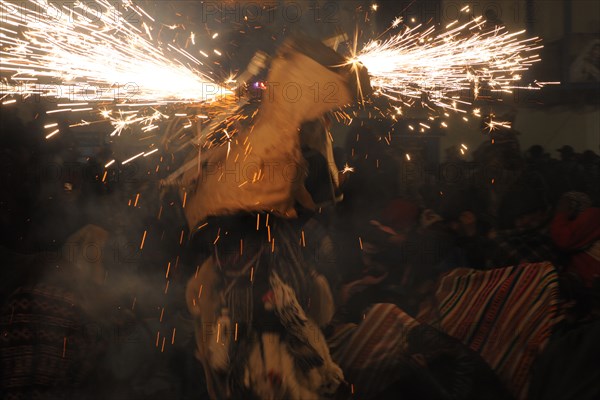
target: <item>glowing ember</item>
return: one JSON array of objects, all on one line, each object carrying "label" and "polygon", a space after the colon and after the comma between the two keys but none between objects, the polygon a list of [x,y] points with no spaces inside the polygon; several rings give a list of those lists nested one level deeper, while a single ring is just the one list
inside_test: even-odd
[{"label": "glowing ember", "polygon": [[510,129],[511,128],[511,124],[510,122],[502,121],[495,121],[491,118],[490,120],[485,122],[486,127],[487,127],[489,132],[491,133],[491,132],[500,128]]},{"label": "glowing ember", "polygon": [[343,170],[340,172],[343,174],[354,172],[354,168],[349,166],[347,163],[344,166]]}]

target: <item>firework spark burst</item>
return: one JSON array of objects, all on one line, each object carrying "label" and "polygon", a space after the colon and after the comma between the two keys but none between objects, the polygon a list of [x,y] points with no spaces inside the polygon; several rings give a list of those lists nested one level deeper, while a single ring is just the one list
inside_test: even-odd
[{"label": "firework spark burst", "polygon": [[510,129],[512,125],[510,122],[506,121],[494,121],[492,116],[490,120],[485,122],[485,125],[488,130],[489,133],[496,130],[500,128],[509,129]]},{"label": "firework spark burst", "polygon": [[543,85],[527,86],[518,86],[517,82],[521,79],[522,73],[541,60],[536,52],[543,47],[538,38],[520,39],[524,31],[512,33],[500,27],[490,30],[483,29],[486,21],[479,17],[461,25],[456,21],[447,25],[445,30],[438,32],[434,26],[427,28],[420,25],[411,28],[406,26],[402,27],[400,32],[385,40],[374,40],[367,43],[362,50],[350,59],[349,63],[360,62],[366,66],[371,77],[371,83],[379,94],[411,106],[420,101],[445,109],[462,112],[484,93],[499,92],[510,93],[515,89],[539,90]]},{"label": "firework spark burst", "polygon": [[[15,4],[0,0],[0,13],[3,17],[0,29],[0,72],[4,77],[0,91],[0,99],[10,96],[30,97],[35,96],[94,104],[86,108],[64,107],[50,112],[76,112],[97,110],[99,115],[110,121],[115,128],[114,134],[133,124],[143,124],[150,130],[156,121],[168,117],[154,108],[176,103],[193,104],[211,102],[232,94],[228,90],[217,84],[205,73],[197,69],[202,63],[185,50],[171,44],[164,48],[153,42],[150,26],[155,20],[140,7],[129,0],[123,0],[118,5],[101,0],[54,5],[45,0],[29,0],[25,3]],[[120,108],[119,110],[99,111],[98,103]],[[135,20],[140,23],[141,29],[129,22],[125,15],[135,15]],[[120,111],[131,107],[137,112],[129,114]]]}]

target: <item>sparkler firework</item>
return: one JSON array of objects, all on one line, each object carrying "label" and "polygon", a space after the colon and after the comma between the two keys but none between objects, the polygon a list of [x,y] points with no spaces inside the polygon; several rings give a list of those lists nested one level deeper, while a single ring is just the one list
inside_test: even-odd
[{"label": "sparkler firework", "polygon": [[[457,20],[447,25],[445,30],[439,34],[434,26],[424,29],[421,24],[411,28],[406,26],[397,34],[386,40],[374,40],[367,43],[363,49],[350,59],[349,63],[361,62],[368,68],[372,85],[382,95],[410,106],[417,100],[423,99],[425,103],[445,109],[465,113],[464,108],[481,96],[481,91],[510,93],[515,89],[539,90],[543,85],[531,86],[516,86],[523,73],[533,64],[541,60],[535,51],[542,48],[539,38],[519,39],[524,31],[510,33],[503,28],[488,30],[482,29],[486,22],[481,16],[459,26]],[[399,25],[400,20],[395,20],[392,29]]]},{"label": "sparkler firework", "polygon": [[[232,93],[217,84],[198,68],[204,64],[188,52],[169,43],[165,48],[155,45],[151,27],[155,20],[140,7],[128,0],[124,0],[118,5],[101,0],[54,5],[45,0],[30,0],[26,3],[12,4],[4,0],[0,0],[0,14],[2,18],[0,29],[0,72],[12,74],[4,78],[0,92],[0,98],[11,96],[39,96],[51,99],[68,101],[47,113],[97,111],[103,117],[110,120],[115,128],[112,134],[119,133],[127,126],[138,123],[146,125],[146,129],[155,129],[153,123],[168,116],[150,107],[156,107],[176,103],[194,104],[213,101]],[[141,27],[136,27],[126,19],[125,15],[134,15]],[[112,113],[115,105],[119,111],[134,107],[135,111]],[[177,57],[184,58],[186,62],[178,61]]]}]

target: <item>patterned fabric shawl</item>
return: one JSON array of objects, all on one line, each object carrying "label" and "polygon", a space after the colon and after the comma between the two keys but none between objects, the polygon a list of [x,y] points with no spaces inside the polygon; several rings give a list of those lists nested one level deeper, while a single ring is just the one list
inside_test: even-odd
[{"label": "patterned fabric shawl", "polygon": [[418,319],[426,322],[457,339],[481,355],[498,375],[502,381],[517,398],[524,399],[526,395],[532,366],[535,359],[548,342],[553,329],[564,317],[560,304],[557,271],[551,263],[523,264],[522,265],[485,271],[479,271],[468,269],[455,269],[441,278],[435,294],[435,304],[427,310],[423,309]]},{"label": "patterned fabric shawl", "polygon": [[364,320],[359,324],[348,324],[338,329],[328,340],[334,361],[342,367],[346,379],[351,385],[351,391],[357,399],[396,399],[401,392],[403,399],[507,400],[512,398],[494,373],[479,355],[462,344],[457,340],[429,326],[414,319],[392,304],[375,304],[364,316]]}]

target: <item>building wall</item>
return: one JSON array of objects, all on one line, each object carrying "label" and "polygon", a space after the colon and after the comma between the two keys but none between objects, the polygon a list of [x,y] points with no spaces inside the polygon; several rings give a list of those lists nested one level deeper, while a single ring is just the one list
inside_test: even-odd
[{"label": "building wall", "polygon": [[[518,109],[513,127],[520,133],[518,137],[523,152],[535,144],[542,145],[548,153],[557,158],[558,154],[555,150],[564,145],[570,145],[578,152],[590,149],[600,154],[600,107],[582,107],[578,109],[558,106],[558,107],[536,109],[532,108],[522,108]],[[446,134],[441,140],[442,160],[444,148],[464,144],[472,151],[487,138],[479,128],[479,120],[472,119],[467,123],[458,118],[451,118],[448,123],[449,127]],[[467,151],[466,158],[470,157]]]},{"label": "building wall", "polygon": [[[443,0],[442,8],[447,10],[442,15],[450,15],[448,10],[453,10],[456,6],[470,4],[475,14],[484,14],[486,10],[493,9],[509,30],[514,31],[530,28],[530,34],[541,37],[546,47],[541,53],[543,61],[530,74],[532,78],[558,80],[568,79],[568,67],[590,40],[599,37],[600,27],[600,2],[589,0],[533,0],[530,5],[532,19],[528,21],[527,0],[485,0],[467,1]],[[597,105],[574,104],[572,99],[584,96],[578,96],[580,88],[569,89],[568,95],[556,100],[548,101],[542,97],[538,105],[523,98],[506,99],[502,104],[494,105],[493,110],[497,116],[509,112],[514,118],[513,128],[521,132],[519,139],[523,150],[534,144],[539,144],[556,157],[555,149],[567,144],[573,146],[576,151],[591,150],[600,152],[600,109]],[[480,133],[480,120],[471,120],[467,123],[454,117],[450,119],[447,135],[442,138],[441,149],[465,143],[470,148],[475,147],[486,138]],[[565,20],[565,5],[570,3],[571,11],[571,20]],[[566,27],[571,32],[565,32]]]},{"label": "building wall", "polygon": [[550,109],[521,109],[514,127],[522,133],[520,139],[523,150],[534,144],[542,144],[550,154],[557,156],[556,149],[564,145],[569,145],[579,152],[586,150],[600,151],[600,108],[584,107],[578,110],[571,110],[558,107]]}]

